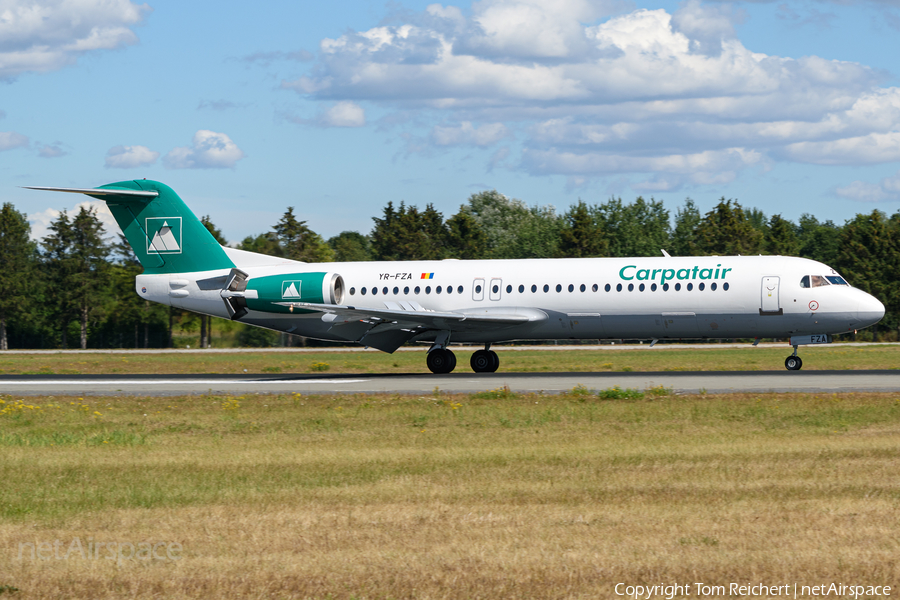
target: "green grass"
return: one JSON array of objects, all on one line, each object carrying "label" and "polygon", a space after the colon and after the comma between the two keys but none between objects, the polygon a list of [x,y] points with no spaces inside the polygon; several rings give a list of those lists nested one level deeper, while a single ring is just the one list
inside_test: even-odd
[{"label": "green grass", "polygon": [[[17,483],[0,488],[0,517],[52,518],[105,509],[172,507],[221,502],[251,502],[259,496],[282,499],[323,488],[364,485],[412,474],[431,477],[486,476],[493,468],[522,460],[539,465],[548,458],[528,457],[522,434],[529,443],[570,440],[551,463],[573,466],[589,448],[608,467],[622,461],[681,461],[702,447],[705,455],[771,438],[773,448],[794,442],[799,435],[828,439],[835,434],[900,424],[900,400],[879,395],[678,397],[659,387],[647,391],[613,388],[596,391],[581,386],[559,397],[514,393],[501,389],[460,396],[396,397],[279,396],[61,399],[39,405],[6,399],[6,406],[34,406],[0,415],[0,479]],[[421,459],[408,454],[424,450]],[[892,447],[884,456],[898,454]]]},{"label": "green grass", "polygon": [[[64,354],[40,355],[0,354],[0,374],[139,374],[244,373],[305,374],[321,372],[354,374],[379,373],[427,373],[424,346],[421,352],[398,352],[392,355],[372,351],[263,353],[249,350],[233,354],[141,354],[137,351],[124,354]],[[498,347],[502,372],[714,371],[783,370],[783,361],[792,352],[788,345],[773,347],[718,348],[712,343],[708,348],[692,349],[646,348],[623,350],[608,346],[595,350],[517,350]],[[900,346],[801,347],[800,353],[804,360],[804,370],[900,369]],[[458,372],[467,372],[471,349],[457,348]]]},{"label": "green grass", "polygon": [[[0,580],[20,597],[574,598],[611,597],[614,582],[704,581],[719,584],[731,581],[861,581],[891,585],[900,573],[896,527],[900,488],[896,483],[900,398],[893,394],[744,394],[679,396],[665,388],[593,390],[580,385],[561,395],[513,394],[506,387],[463,396],[435,390],[424,396],[374,395],[277,395],[20,399],[4,395],[0,412],[0,524]],[[176,564],[71,560],[16,560],[14,550],[23,543],[77,537],[104,541],[175,541],[184,546],[184,560]]]}]

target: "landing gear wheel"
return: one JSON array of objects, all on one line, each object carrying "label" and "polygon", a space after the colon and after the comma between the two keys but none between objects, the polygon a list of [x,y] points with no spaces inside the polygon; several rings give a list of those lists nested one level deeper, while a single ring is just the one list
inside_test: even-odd
[{"label": "landing gear wheel", "polygon": [[444,374],[452,372],[456,365],[456,358],[454,353],[450,350],[438,348],[428,353],[426,361],[429,369],[436,374]]},{"label": "landing gear wheel", "polygon": [[790,356],[785,359],[785,367],[789,370],[796,371],[801,369],[802,365],[802,359],[798,356]]},{"label": "landing gear wheel", "polygon": [[495,372],[499,369],[500,361],[499,356],[492,350],[488,352],[492,355],[492,367],[490,372]]},{"label": "landing gear wheel", "polygon": [[495,372],[499,366],[499,358],[495,352],[490,350],[479,350],[474,352],[470,360],[470,365],[473,371],[477,373],[482,373]]}]

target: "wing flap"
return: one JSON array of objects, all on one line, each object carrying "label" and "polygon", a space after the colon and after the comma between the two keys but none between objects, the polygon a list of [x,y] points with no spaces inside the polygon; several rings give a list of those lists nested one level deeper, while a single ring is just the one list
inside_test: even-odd
[{"label": "wing flap", "polygon": [[295,302],[285,302],[277,304],[334,315],[331,319],[333,329],[347,323],[362,321],[377,324],[390,323],[400,328],[432,329],[458,331],[469,331],[475,329],[483,329],[503,328],[547,319],[546,313],[535,309],[516,308],[505,310],[443,312],[423,310],[408,310],[384,309]]}]

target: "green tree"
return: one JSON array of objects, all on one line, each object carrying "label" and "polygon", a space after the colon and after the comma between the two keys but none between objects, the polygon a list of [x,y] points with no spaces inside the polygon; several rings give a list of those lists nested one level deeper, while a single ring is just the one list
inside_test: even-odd
[{"label": "green tree", "polygon": [[280,257],[284,256],[284,251],[280,246],[278,238],[274,232],[269,232],[251,236],[246,236],[238,246],[239,249],[266,255]]},{"label": "green tree", "polygon": [[484,230],[467,206],[463,205],[457,213],[447,220],[447,246],[452,257],[460,259],[480,259],[485,257],[487,250],[487,238]]},{"label": "green tree", "polygon": [[764,246],[766,253],[773,255],[792,256],[797,256],[799,252],[800,246],[795,225],[791,222],[783,218],[779,215],[773,215],[770,219],[764,234]]},{"label": "green tree", "polygon": [[649,202],[639,197],[632,203],[626,206],[620,199],[611,199],[595,209],[597,219],[602,226],[610,242],[609,255],[622,257],[631,256],[660,256],[662,250],[669,246],[670,236],[669,214],[661,202],[651,198]]},{"label": "green tree", "polygon": [[469,209],[485,233],[487,252],[486,258],[544,258],[556,256],[558,252],[559,234],[562,224],[561,220],[551,205],[527,207],[521,200],[511,199],[493,190],[474,194],[469,199]]},{"label": "green tree", "polygon": [[78,320],[80,327],[80,348],[87,349],[88,325],[101,317],[105,294],[109,281],[109,266],[108,259],[111,248],[103,238],[103,227],[93,208],[82,206],[75,218],[70,220],[66,211],[62,212],[56,221],[49,226],[51,233],[43,239],[46,272],[51,290],[50,294],[60,326],[63,347],[67,346],[68,325],[73,320]]},{"label": "green tree", "polygon": [[371,255],[371,243],[367,236],[354,231],[344,231],[328,240],[328,244],[334,252],[336,261],[341,262],[345,262],[368,261],[372,260]]},{"label": "green tree", "polygon": [[602,226],[598,224],[586,203],[579,199],[576,205],[571,206],[569,210],[563,216],[563,224],[560,230],[560,235],[558,255],[562,257],[598,257],[607,255],[609,245]]},{"label": "green tree", "polygon": [[305,221],[297,220],[293,212],[293,207],[289,207],[274,228],[274,232],[285,257],[294,260],[317,263],[322,262],[331,262],[334,258],[334,253],[321,237],[307,226]]},{"label": "green tree", "polygon": [[696,230],[702,219],[699,209],[691,198],[687,198],[683,207],[677,210],[674,221],[675,225],[673,229],[670,243],[671,247],[670,253],[674,256],[690,256],[696,252]]},{"label": "green tree", "polygon": [[50,233],[42,239],[43,252],[42,259],[43,263],[41,272],[47,283],[47,305],[51,319],[55,321],[59,328],[61,348],[67,348],[68,327],[71,320],[76,316],[72,293],[68,293],[66,289],[73,267],[71,257],[72,236],[71,223],[67,211],[63,210],[56,219],[49,226]]},{"label": "green tree", "polygon": [[399,209],[395,209],[392,202],[388,202],[381,218],[373,217],[375,225],[370,236],[373,256],[377,260],[431,260],[445,258],[446,228],[441,214],[429,203],[423,212],[414,206],[406,206],[404,202],[400,203]]},{"label": "green tree", "polygon": [[840,235],[840,247],[835,265],[850,284],[877,297],[885,306],[886,314],[882,324],[894,328],[900,325],[900,291],[896,283],[900,278],[900,212],[889,220],[882,211],[875,210],[870,214],[859,214],[852,220],[846,223]]},{"label": "green tree", "polygon": [[803,214],[799,220],[798,228],[799,256],[819,261],[829,265],[835,265],[839,254],[842,227],[835,225],[831,220],[821,223],[813,216],[809,214]]},{"label": "green tree", "polygon": [[763,211],[756,208],[751,208],[749,209],[744,209],[746,220],[758,231],[764,235],[768,227],[768,221]]},{"label": "green tree", "polygon": [[762,248],[763,238],[763,233],[754,227],[747,217],[740,204],[732,200],[727,200],[723,197],[712,211],[706,214],[697,227],[695,236],[697,252],[701,254],[712,255],[746,255],[759,254]]},{"label": "green tree", "polygon": [[11,203],[4,203],[0,211],[0,287],[0,350],[8,350],[7,324],[10,319],[22,319],[29,309],[29,302],[33,301],[33,292],[35,285],[36,244],[30,240],[30,226],[24,213],[17,212]]}]

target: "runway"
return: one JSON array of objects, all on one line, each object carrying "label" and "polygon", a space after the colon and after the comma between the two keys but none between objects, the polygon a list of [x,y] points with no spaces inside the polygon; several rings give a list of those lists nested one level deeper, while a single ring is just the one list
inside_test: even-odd
[{"label": "runway", "polygon": [[469,393],[507,387],[516,392],[559,393],[580,385],[596,390],[614,387],[642,389],[661,385],[680,393],[761,392],[818,392],[863,391],[900,392],[900,371],[882,370],[858,371],[810,371],[664,372],[564,373],[508,373],[480,374],[461,372],[445,375],[422,374],[356,375],[162,375],[158,376],[140,375],[0,375],[0,395],[50,396],[55,395],[152,395],[290,393],[312,394],[329,393],[375,393],[430,394],[435,388],[452,393]]}]

